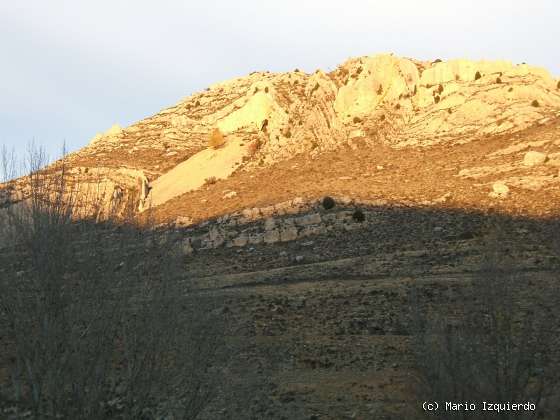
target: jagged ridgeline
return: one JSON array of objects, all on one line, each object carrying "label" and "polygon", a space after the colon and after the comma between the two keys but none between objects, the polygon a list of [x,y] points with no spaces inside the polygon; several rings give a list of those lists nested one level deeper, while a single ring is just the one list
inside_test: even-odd
[{"label": "jagged ridgeline", "polygon": [[319,70],[310,75],[298,70],[285,73],[256,72],[244,77],[216,84],[181,101],[176,105],[125,128],[116,125],[103,134],[96,135],[89,145],[66,158],[69,175],[79,176],[83,183],[94,183],[105,192],[106,200],[133,203],[136,209],[143,210],[149,205],[158,206],[183,193],[198,189],[210,180],[223,179],[240,170],[253,171],[303,153],[315,155],[347,145],[373,147],[381,143],[396,148],[465,143],[485,136],[512,133],[557,117],[560,109],[560,84],[544,69],[502,61],[475,61],[459,60],[426,62],[386,55],[350,59],[329,74]]}]

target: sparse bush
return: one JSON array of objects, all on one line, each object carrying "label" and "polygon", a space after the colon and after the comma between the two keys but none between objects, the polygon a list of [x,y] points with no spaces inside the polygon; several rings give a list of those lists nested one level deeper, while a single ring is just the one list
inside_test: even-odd
[{"label": "sparse bush", "polygon": [[356,116],[353,119],[353,123],[358,124],[356,123],[361,123],[362,121],[362,119],[360,117]]},{"label": "sparse bush", "polygon": [[479,80],[482,76],[480,72],[478,70],[475,75],[475,80]]},{"label": "sparse bush", "polygon": [[443,93],[444,89],[443,85],[441,84],[439,84],[438,88],[438,92],[439,94]]},{"label": "sparse bush", "polygon": [[382,95],[383,93],[383,86],[380,84],[377,90],[377,95]]},{"label": "sparse bush", "polygon": [[437,104],[440,102],[440,98],[441,99],[439,95],[437,95],[434,97],[434,101],[436,105]]},{"label": "sparse bush", "polygon": [[356,222],[360,223],[365,221],[365,216],[364,212],[360,209],[356,209],[353,213],[352,215],[352,219]]},{"label": "sparse bush", "polygon": [[266,92],[264,93],[269,93],[269,88],[267,85],[264,90]]},{"label": "sparse bush", "polygon": [[261,126],[261,131],[266,132],[267,130],[267,126],[268,128],[269,121],[268,119],[264,119]]},{"label": "sparse bush", "polygon": [[557,89],[560,89],[560,81],[558,81],[557,85]]},{"label": "sparse bush", "polygon": [[318,82],[317,82],[314,86],[311,91],[311,95],[312,94],[319,89],[320,86]]},{"label": "sparse bush", "polygon": [[534,99],[536,100],[534,100],[531,102],[531,106],[536,107],[540,107],[540,102],[539,104],[538,100]]},{"label": "sparse bush", "polygon": [[212,132],[209,139],[208,143],[209,147],[214,148],[212,149],[217,149],[221,147],[225,144],[225,139],[219,128],[215,128]]},{"label": "sparse bush", "polygon": [[502,83],[502,79],[499,77],[497,77],[496,82],[497,84],[501,84]]},{"label": "sparse bush", "polygon": [[216,183],[217,182],[217,178],[215,176],[211,176],[211,177],[205,179],[205,181],[204,185],[212,185]]},{"label": "sparse bush", "polygon": [[261,146],[261,141],[258,139],[257,139],[253,141],[248,145],[248,152],[250,157],[252,157],[257,153]]},{"label": "sparse bush", "polygon": [[335,200],[331,197],[329,196],[325,196],[322,201],[322,205],[325,210],[329,210],[335,207]]},{"label": "sparse bush", "polygon": [[448,114],[452,114],[452,109],[450,108],[448,108],[447,112],[448,110]]},{"label": "sparse bush", "polygon": [[395,105],[395,109],[397,110],[400,110],[401,106],[400,103],[398,103]]}]

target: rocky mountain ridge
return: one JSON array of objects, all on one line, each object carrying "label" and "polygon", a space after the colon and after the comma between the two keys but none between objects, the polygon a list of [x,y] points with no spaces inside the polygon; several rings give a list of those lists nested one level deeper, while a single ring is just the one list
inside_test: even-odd
[{"label": "rocky mountain ridge", "polygon": [[[313,159],[341,148],[364,149],[372,153],[381,145],[396,149],[412,150],[437,146],[450,147],[486,137],[512,135],[528,128],[556,121],[560,113],[560,81],[553,79],[546,70],[522,64],[518,65],[503,61],[436,60],[432,62],[420,61],[385,54],[351,59],[329,74],[319,70],[312,74],[296,71],[284,73],[255,72],[248,76],[216,84],[183,100],[176,105],[125,128],[114,126],[104,134],[98,134],[86,147],[66,157],[70,172],[105,192],[107,202],[134,200],[138,209],[161,205],[175,198],[204,187],[207,179],[228,179],[233,173],[257,171],[306,153]],[[501,171],[490,164],[490,168],[461,168],[460,176],[475,179],[482,173]],[[226,137],[224,148],[208,148],[208,137],[217,128]],[[496,197],[507,194],[506,188],[497,185]],[[495,150],[496,156],[513,152]],[[524,186],[522,178],[512,184]],[[554,180],[542,177],[541,184]]]}]

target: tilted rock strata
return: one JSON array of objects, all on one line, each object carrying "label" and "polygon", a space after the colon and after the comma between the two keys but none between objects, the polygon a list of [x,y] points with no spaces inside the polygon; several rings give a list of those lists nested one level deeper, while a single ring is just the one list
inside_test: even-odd
[{"label": "tilted rock strata", "polygon": [[[252,151],[235,168],[250,170],[286,159],[303,152],[317,153],[333,150],[346,144],[356,148],[360,143],[372,147],[379,141],[397,147],[463,143],[488,135],[513,133],[538,123],[543,123],[560,115],[560,90],[557,82],[543,69],[501,61],[475,61],[460,60],[425,62],[387,55],[349,59],[330,74],[320,71],[310,74],[297,71],[282,73],[257,72],[244,77],[216,84],[202,92],[194,94],[175,105],[128,127],[122,128],[116,125],[104,134],[97,135],[88,146],[68,157],[69,165],[77,167],[103,167],[110,171],[122,167],[141,171],[150,183],[207,148],[209,135],[216,127],[221,130],[227,141],[241,141],[250,146]],[[207,168],[208,177],[220,170],[211,166]],[[170,183],[190,183],[181,176]]]}]

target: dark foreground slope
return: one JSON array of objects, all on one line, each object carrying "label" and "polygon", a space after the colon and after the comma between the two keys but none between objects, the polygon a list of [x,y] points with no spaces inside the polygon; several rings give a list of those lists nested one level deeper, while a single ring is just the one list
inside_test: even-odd
[{"label": "dark foreground slope", "polygon": [[[420,380],[416,341],[421,332],[416,319],[429,313],[449,322],[470,309],[468,287],[473,279],[489,279],[485,262],[497,248],[501,275],[512,276],[517,292],[511,304],[541,315],[532,330],[547,332],[546,353],[550,358],[548,373],[555,373],[560,363],[557,339],[560,335],[558,291],[558,220],[505,215],[487,211],[463,211],[439,208],[343,205],[337,202],[333,208],[317,210],[323,217],[338,210],[352,213],[352,221],[313,236],[286,242],[195,250],[181,257],[181,264],[173,268],[171,279],[180,285],[184,309],[194,302],[201,308],[209,308],[226,323],[224,352],[213,363],[214,372],[219,372],[218,390],[199,418],[208,419],[384,419],[421,418],[419,410],[423,395],[417,391]],[[126,283],[127,274],[134,285],[137,267],[127,265],[127,254],[146,245],[133,241],[117,248],[120,226],[105,231],[96,244],[106,250],[112,259],[99,268]],[[25,277],[26,263],[5,248],[2,252],[2,275],[13,272]],[[163,254],[181,248],[187,229],[175,228],[159,232],[165,237]],[[557,390],[548,387],[543,393],[548,405],[543,418],[559,418],[553,404],[558,398]],[[1,360],[4,385],[13,360],[6,350]],[[492,283],[478,292],[492,291]],[[2,347],[9,350],[9,341],[3,340]],[[535,379],[543,372],[534,371]],[[176,334],[183,333],[180,325]]]}]

